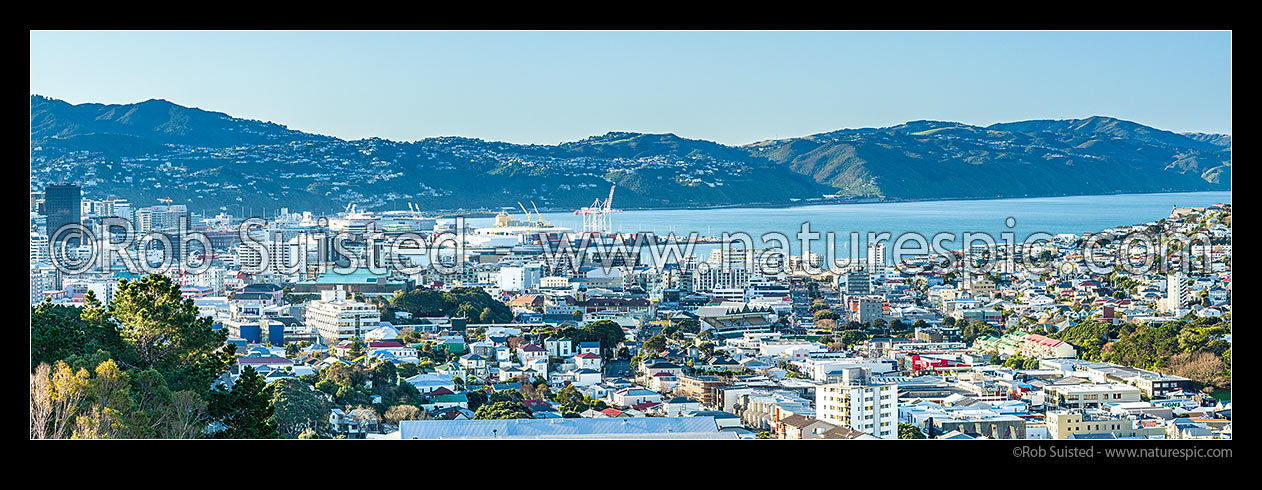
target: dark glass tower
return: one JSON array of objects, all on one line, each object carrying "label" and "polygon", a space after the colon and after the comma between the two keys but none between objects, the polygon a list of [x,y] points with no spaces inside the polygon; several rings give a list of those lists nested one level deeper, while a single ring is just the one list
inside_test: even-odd
[{"label": "dark glass tower", "polygon": [[[59,228],[65,225],[81,223],[81,189],[78,185],[70,184],[49,184],[45,189],[46,230],[50,238],[50,243],[55,236]],[[60,237],[69,242],[69,246],[76,246],[80,243],[77,234],[72,234],[68,232]]]}]

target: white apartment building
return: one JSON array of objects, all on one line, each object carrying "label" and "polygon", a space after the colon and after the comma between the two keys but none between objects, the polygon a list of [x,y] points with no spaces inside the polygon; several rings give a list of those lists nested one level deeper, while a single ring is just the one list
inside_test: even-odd
[{"label": "white apartment building", "polygon": [[1181,273],[1167,275],[1167,294],[1163,303],[1165,312],[1177,314],[1182,309],[1187,307],[1191,294],[1189,282],[1185,275]]},{"label": "white apartment building", "polygon": [[305,317],[306,324],[318,333],[327,345],[335,345],[343,341],[364,337],[367,332],[378,328],[380,321],[380,313],[374,304],[346,300],[346,291],[339,289],[334,291],[323,291],[321,300],[311,302],[306,308]]},{"label": "white apartment building", "polygon": [[693,291],[713,291],[717,289],[741,289],[743,298],[744,288],[749,285],[751,274],[742,266],[723,269],[717,266],[701,267],[692,272]]},{"label": "white apartment building", "polygon": [[885,277],[887,270],[887,248],[884,242],[876,242],[868,244],[867,257],[867,269],[872,276],[881,277]]},{"label": "white apartment building", "polygon": [[898,421],[897,384],[890,382],[878,382],[872,379],[870,370],[864,367],[843,368],[840,382],[820,385],[816,391],[816,418],[829,423],[847,427],[870,434],[882,439],[896,439],[898,435],[897,427]]}]

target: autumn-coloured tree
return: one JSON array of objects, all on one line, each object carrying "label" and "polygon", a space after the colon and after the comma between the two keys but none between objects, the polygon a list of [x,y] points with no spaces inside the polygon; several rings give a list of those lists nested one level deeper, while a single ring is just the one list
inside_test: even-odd
[{"label": "autumn-coloured tree", "polygon": [[398,426],[400,422],[410,420],[422,420],[422,411],[417,407],[412,405],[402,404],[390,407],[385,413],[383,418],[387,424]]}]

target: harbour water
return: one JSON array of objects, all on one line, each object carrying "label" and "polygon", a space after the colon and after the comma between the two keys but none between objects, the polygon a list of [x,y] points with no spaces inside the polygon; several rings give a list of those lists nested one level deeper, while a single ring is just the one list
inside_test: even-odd
[{"label": "harbour water", "polygon": [[[681,210],[631,210],[612,215],[613,231],[685,235],[691,232],[717,237],[724,233],[744,232],[752,236],[757,247],[764,232],[779,232],[788,236],[794,253],[798,253],[797,234],[803,222],[809,222],[811,230],[820,233],[835,232],[837,251],[848,251],[849,232],[858,232],[863,238],[868,233],[888,232],[895,237],[906,232],[916,232],[928,237],[943,231],[960,235],[966,232],[986,232],[998,239],[1001,232],[1013,232],[1017,241],[1024,240],[1030,233],[1043,232],[1052,234],[1096,232],[1116,226],[1145,223],[1169,216],[1173,207],[1200,207],[1231,202],[1230,191],[1210,192],[1135,194],[1006,199],[811,205],[779,208],[736,208]],[[542,219],[555,225],[581,230],[581,217],[568,213],[542,213]],[[467,221],[472,226],[490,226],[493,218],[474,218]],[[813,252],[822,253],[824,246],[822,237],[812,245]],[[696,250],[703,253],[719,245],[697,245]]]}]

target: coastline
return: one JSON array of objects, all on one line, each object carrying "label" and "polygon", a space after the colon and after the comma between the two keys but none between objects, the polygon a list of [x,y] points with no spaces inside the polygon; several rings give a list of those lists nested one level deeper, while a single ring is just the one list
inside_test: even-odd
[{"label": "coastline", "polygon": [[[757,202],[750,203],[698,206],[627,207],[620,210],[625,211],[663,211],[737,209],[743,208],[756,209],[778,209],[798,207],[819,206],[932,202],[985,201],[1047,198],[1145,195],[1184,194],[1207,192],[1225,192],[1232,193],[1232,188],[1223,190],[1200,190],[1157,192],[1123,192],[1088,194],[1058,194],[1015,196],[976,197],[926,198],[915,199],[907,198],[856,199],[779,203]],[[467,212],[459,210],[439,210],[434,213],[436,218],[443,219],[460,217],[467,218],[492,218],[500,211],[496,210],[471,210]],[[540,214],[555,213],[567,213],[573,210],[545,208],[540,210]]]}]

